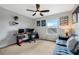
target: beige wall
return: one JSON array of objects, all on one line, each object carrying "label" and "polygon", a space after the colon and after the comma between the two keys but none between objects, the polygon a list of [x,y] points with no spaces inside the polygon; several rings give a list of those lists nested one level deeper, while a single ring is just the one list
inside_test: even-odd
[{"label": "beige wall", "polygon": [[[71,25],[72,20],[71,22],[72,18],[72,12],[70,11],[66,12],[57,14],[44,17],[37,19],[36,20],[36,21],[39,20],[45,20],[52,19],[56,19],[60,20],[60,17],[63,16],[69,16],[69,25],[65,26],[59,26],[60,28],[65,29],[65,31],[69,29],[70,28],[72,24]],[[41,27],[37,27],[36,25],[36,29],[35,27],[36,31],[38,31],[40,38],[45,39],[49,39],[54,40],[56,39],[53,39],[55,36],[56,35],[52,33],[52,35],[48,35],[47,32],[47,26],[43,27],[39,26]],[[57,35],[59,34],[57,33],[56,33]],[[36,23],[37,22],[35,22],[35,23]]]},{"label": "beige wall", "polygon": [[[34,28],[34,20],[31,19],[25,16],[20,15],[16,13],[5,9],[0,7],[0,40],[3,40],[5,38],[9,31],[18,30],[20,28]],[[14,25],[14,26],[9,25],[9,21],[13,20],[14,15],[15,16],[18,16],[19,18],[17,22],[20,23],[18,25]]]}]

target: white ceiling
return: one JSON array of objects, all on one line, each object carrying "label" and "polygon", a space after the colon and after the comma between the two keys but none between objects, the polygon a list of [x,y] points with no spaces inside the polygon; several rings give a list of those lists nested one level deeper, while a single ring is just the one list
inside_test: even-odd
[{"label": "white ceiling", "polygon": [[[23,15],[34,19],[34,18],[38,18],[43,16],[38,15],[32,16],[33,12],[26,11],[26,9],[30,9],[35,10],[35,4],[0,4],[0,7],[2,7],[14,12],[18,13]],[[75,5],[73,4],[40,4],[40,10],[50,9],[49,10],[51,11],[47,13],[43,13],[44,15],[45,16],[54,14],[64,12],[69,11],[73,9]]]}]

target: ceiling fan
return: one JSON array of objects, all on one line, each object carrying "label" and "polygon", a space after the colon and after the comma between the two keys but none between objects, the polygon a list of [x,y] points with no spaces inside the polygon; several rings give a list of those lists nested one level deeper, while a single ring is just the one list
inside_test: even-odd
[{"label": "ceiling fan", "polygon": [[40,8],[40,4],[36,4],[36,10],[25,9],[27,10],[25,11],[30,11],[35,13],[31,16],[34,16],[39,12],[40,15],[43,16],[45,16],[41,13],[49,12],[49,10],[39,10]]}]

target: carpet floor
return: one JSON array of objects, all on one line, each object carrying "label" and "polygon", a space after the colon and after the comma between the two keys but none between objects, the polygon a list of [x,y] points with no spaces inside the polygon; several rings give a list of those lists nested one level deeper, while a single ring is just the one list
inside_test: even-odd
[{"label": "carpet floor", "polygon": [[0,49],[0,55],[51,55],[53,52],[55,46],[55,42],[46,41],[42,40],[37,40],[35,44],[34,42],[29,43],[25,43],[27,42],[22,43],[22,46],[19,46],[15,44],[13,45],[11,45],[7,47]]}]

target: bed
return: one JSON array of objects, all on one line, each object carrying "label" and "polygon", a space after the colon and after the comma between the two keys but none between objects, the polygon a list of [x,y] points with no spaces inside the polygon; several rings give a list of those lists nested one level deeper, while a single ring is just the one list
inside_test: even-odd
[{"label": "bed", "polygon": [[67,40],[61,40],[57,39],[56,41],[56,45],[54,51],[54,53],[52,54],[57,55],[74,55],[72,52],[71,53],[69,49],[68,49],[66,44]]},{"label": "bed", "polygon": [[59,37],[56,41],[56,45],[54,51],[54,53],[52,54],[57,55],[79,55],[79,42],[75,39],[73,37],[69,37],[65,38]]}]

